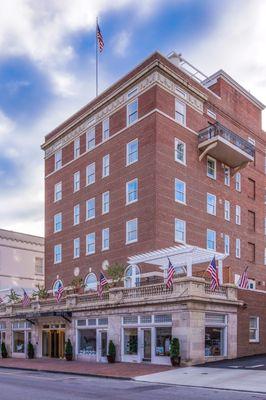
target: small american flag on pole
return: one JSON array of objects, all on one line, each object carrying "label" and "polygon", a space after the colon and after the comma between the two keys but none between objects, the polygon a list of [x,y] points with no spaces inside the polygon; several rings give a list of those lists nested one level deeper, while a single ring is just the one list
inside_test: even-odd
[{"label": "small american flag on pole", "polygon": [[97,23],[97,38],[99,51],[102,52],[104,48],[104,42],[103,38],[98,22]]},{"label": "small american flag on pole", "polygon": [[60,285],[56,293],[55,292],[56,301],[59,303],[62,297],[64,291],[64,287],[63,284],[60,284]]},{"label": "small american flag on pole", "polygon": [[215,257],[214,256],[210,264],[207,269],[207,272],[210,274],[211,278],[211,286],[210,286],[213,291],[217,288],[219,287],[219,283],[218,272],[216,265]]},{"label": "small american flag on pole", "polygon": [[175,272],[175,270],[169,258],[168,257],[169,265],[168,263],[167,277],[166,286],[167,288],[171,288],[173,284],[173,279]]},{"label": "small american flag on pole", "polygon": [[23,296],[22,303],[23,307],[25,307],[29,306],[31,301],[30,302],[30,298],[24,289],[23,290]]},{"label": "small american flag on pole", "polygon": [[108,284],[108,283],[103,273],[101,272],[99,277],[98,292],[99,297],[102,298],[103,291],[103,287]]},{"label": "small american flag on pole", "polygon": [[238,286],[239,288],[248,289],[248,278],[247,271],[248,267],[246,267],[239,279],[238,284]]}]

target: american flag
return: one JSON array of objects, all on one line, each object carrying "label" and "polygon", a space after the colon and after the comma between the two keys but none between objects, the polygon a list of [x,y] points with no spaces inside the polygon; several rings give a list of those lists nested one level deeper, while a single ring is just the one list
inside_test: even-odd
[{"label": "american flag", "polygon": [[25,307],[29,306],[31,302],[30,299],[30,298],[24,289],[23,290],[23,296],[22,303],[23,307]]},{"label": "american flag", "polygon": [[97,38],[99,51],[102,52],[104,48],[104,42],[102,34],[100,28],[98,24],[98,21],[97,23]]},{"label": "american flag", "polygon": [[242,288],[247,289],[248,287],[248,278],[247,271],[248,267],[246,267],[246,268],[243,272],[239,279],[238,284],[239,288]]},{"label": "american flag", "polygon": [[173,279],[175,272],[175,270],[169,258],[168,257],[169,262],[168,266],[167,275],[166,287],[169,288],[171,288],[173,284]]},{"label": "american flag", "polygon": [[98,292],[99,297],[102,298],[103,291],[103,287],[108,284],[108,283],[103,273],[101,272],[99,277]]},{"label": "american flag", "polygon": [[214,256],[210,264],[207,269],[207,271],[211,276],[211,290],[215,290],[219,285],[218,271],[216,265],[215,257]]},{"label": "american flag", "polygon": [[59,303],[63,294],[64,290],[64,288],[63,284],[61,284],[58,289],[56,293],[55,292],[56,301]]}]

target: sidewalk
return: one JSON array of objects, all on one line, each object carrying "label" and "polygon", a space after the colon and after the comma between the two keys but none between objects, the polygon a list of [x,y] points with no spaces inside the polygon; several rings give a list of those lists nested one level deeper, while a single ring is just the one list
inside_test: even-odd
[{"label": "sidewalk", "polygon": [[239,370],[227,368],[189,367],[186,368],[174,369],[167,371],[151,374],[144,376],[139,376],[135,377],[135,381],[143,381],[152,383],[169,384],[186,386],[190,386],[231,390],[266,393],[266,371],[257,370],[257,371],[248,369],[248,370],[243,369]]},{"label": "sidewalk", "polygon": [[173,369],[169,366],[165,366],[148,364],[120,363],[111,364],[103,363],[97,363],[82,361],[73,361],[69,362],[64,360],[54,359],[32,359],[34,360],[24,359],[9,358],[7,359],[0,359],[0,368],[7,368],[37,371],[61,373],[66,373],[80,375],[95,376],[111,378],[130,379],[142,375],[152,374]]}]

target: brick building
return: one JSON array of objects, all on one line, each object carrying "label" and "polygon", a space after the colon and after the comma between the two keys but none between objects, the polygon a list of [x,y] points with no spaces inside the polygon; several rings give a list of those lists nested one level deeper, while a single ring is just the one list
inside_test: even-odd
[{"label": "brick building", "polygon": [[[85,286],[85,295],[68,295],[56,308],[54,303],[32,304],[31,320],[39,320],[33,328],[33,337],[39,346],[38,355],[61,355],[65,334],[74,341],[76,357],[101,360],[106,357],[106,343],[111,337],[117,346],[119,360],[134,361],[169,362],[169,343],[171,336],[179,336],[181,343],[181,354],[185,363],[193,363],[243,354],[242,346],[249,350],[256,339],[259,320],[254,307],[247,318],[246,336],[240,337],[237,331],[237,325],[244,315],[255,289],[265,298],[265,216],[264,203],[265,171],[265,140],[261,125],[262,104],[222,70],[209,77],[205,76],[174,52],[167,58],[155,52],[128,74],[46,136],[42,147],[45,152],[45,233],[46,287],[55,293],[61,284],[67,289],[74,277],[81,277]],[[96,294],[97,282],[100,271],[105,271],[108,280],[108,266],[116,262],[126,265],[124,281],[125,288],[111,289],[101,301]],[[204,273],[213,254],[218,258],[220,282],[225,284],[214,293],[209,290]],[[164,288],[164,281],[168,255],[176,269],[176,280],[171,293]],[[235,284],[248,265],[249,290],[241,290],[238,297]],[[18,310],[15,306],[8,311],[13,318]],[[29,313],[20,317],[29,320]],[[56,314],[70,312],[69,316]]]}]

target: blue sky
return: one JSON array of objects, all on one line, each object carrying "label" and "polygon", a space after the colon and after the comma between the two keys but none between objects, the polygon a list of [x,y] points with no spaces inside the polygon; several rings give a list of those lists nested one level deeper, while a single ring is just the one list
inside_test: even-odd
[{"label": "blue sky", "polygon": [[95,92],[95,18],[98,14],[105,43],[104,51],[100,56],[100,90],[104,89],[157,49],[166,55],[173,50],[179,52],[207,75],[223,68],[262,101],[266,104],[266,57],[264,49],[266,38],[266,30],[263,16],[266,12],[265,0],[145,0],[138,2],[131,0],[117,0],[111,4],[106,0],[63,0],[9,0],[5,7],[5,12],[0,15],[0,219],[0,227],[36,234],[43,234],[43,155],[40,148],[44,135],[91,99]]}]

